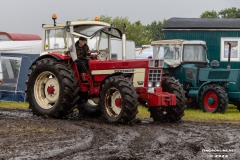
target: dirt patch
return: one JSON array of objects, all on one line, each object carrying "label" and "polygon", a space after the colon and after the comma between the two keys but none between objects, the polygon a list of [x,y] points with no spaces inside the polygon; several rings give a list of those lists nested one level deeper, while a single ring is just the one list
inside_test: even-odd
[{"label": "dirt patch", "polygon": [[100,119],[80,119],[64,120],[46,119],[34,116],[29,111],[15,110],[4,110],[0,109],[0,159],[80,159],[86,160],[91,159],[181,159],[208,159],[212,157],[224,157],[230,159],[240,159],[240,124],[232,124],[220,123],[222,124],[184,122],[172,124],[158,124],[154,123],[150,120],[141,120],[132,125],[111,125],[107,124]]}]

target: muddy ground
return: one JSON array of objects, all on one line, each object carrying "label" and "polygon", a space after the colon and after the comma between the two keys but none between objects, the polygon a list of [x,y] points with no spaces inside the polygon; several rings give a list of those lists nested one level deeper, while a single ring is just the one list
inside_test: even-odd
[{"label": "muddy ground", "polygon": [[183,122],[172,124],[158,124],[154,123],[150,120],[140,120],[131,125],[113,125],[107,124],[100,119],[91,119],[87,118],[64,120],[58,120],[33,116],[29,111],[0,109],[0,159],[74,159],[78,160],[99,159],[107,159],[111,160],[120,159],[145,159],[149,160],[160,159],[172,160],[193,159],[215,159],[240,159],[240,124],[224,124]]}]

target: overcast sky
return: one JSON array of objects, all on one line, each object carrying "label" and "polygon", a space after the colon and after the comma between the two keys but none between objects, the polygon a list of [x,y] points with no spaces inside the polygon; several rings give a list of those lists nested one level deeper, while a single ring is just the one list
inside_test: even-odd
[{"label": "overcast sky", "polygon": [[43,23],[47,24],[52,22],[51,17],[52,13],[56,13],[58,17],[57,22],[75,21],[75,20],[88,18],[92,19],[96,16],[105,15],[114,17],[118,16],[123,17],[128,17],[131,22],[134,22],[139,20],[144,24],[150,24],[153,20],[159,21],[173,17],[196,18],[200,17],[201,13],[207,10],[212,10],[219,11],[223,9],[233,7],[240,8],[240,0],[118,0],[78,0],[1,0],[0,11],[0,31],[20,33],[30,33],[37,34],[41,36],[42,32],[42,28],[41,27]]}]

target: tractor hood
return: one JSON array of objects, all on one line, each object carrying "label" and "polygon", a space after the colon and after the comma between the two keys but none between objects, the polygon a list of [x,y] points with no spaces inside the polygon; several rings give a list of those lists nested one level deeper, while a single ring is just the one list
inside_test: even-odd
[{"label": "tractor hood", "polygon": [[114,70],[122,69],[131,70],[135,68],[163,68],[163,60],[155,59],[139,59],[137,60],[117,60],[119,61],[111,60],[107,61],[91,60],[89,61],[89,65],[91,69],[92,70],[103,70],[116,69]]}]

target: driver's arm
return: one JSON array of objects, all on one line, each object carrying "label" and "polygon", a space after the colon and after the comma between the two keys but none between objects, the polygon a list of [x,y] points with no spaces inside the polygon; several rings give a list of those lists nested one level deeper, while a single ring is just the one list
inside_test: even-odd
[{"label": "driver's arm", "polygon": [[88,46],[86,45],[84,49],[86,53],[86,56],[91,56],[91,53]]}]

